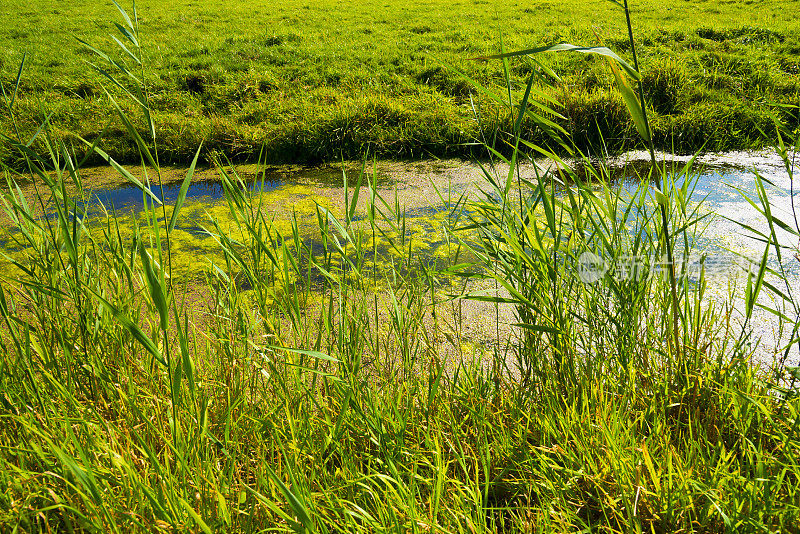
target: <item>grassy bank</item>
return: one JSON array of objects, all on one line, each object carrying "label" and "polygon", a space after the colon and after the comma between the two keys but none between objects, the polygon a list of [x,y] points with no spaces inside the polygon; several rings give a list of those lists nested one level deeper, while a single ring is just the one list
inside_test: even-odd
[{"label": "grassy bank", "polygon": [[[469,97],[472,92],[488,129],[507,127],[502,109],[476,94],[471,85],[439,64],[445,61],[497,92],[506,84],[498,64],[469,62],[467,58],[497,52],[500,34],[510,50],[565,41],[586,45],[607,44],[630,60],[625,26],[607,2],[543,2],[527,5],[510,2],[380,2],[332,3],[291,0],[278,5],[266,2],[165,2],[146,0],[138,3],[150,89],[163,162],[189,164],[200,141],[236,160],[253,160],[264,146],[269,160],[287,162],[356,159],[368,148],[380,157],[397,158],[478,154],[473,144],[480,136]],[[770,127],[766,110],[772,103],[797,103],[799,94],[800,13],[794,3],[747,3],[685,2],[638,2],[633,11],[656,144],[667,151],[726,150],[760,145],[759,129]],[[117,120],[109,123],[103,76],[87,68],[86,61],[108,68],[74,38],[108,50],[114,6],[95,2],[71,2],[69,7],[33,0],[23,6],[0,6],[0,79],[11,88],[24,52],[29,53],[18,96],[19,131],[30,137],[48,113],[57,138],[72,132],[90,139],[108,125],[103,147],[118,160],[137,161],[136,149]],[[557,101],[562,123],[579,146],[599,150],[601,134],[608,149],[615,151],[635,146],[635,135],[625,118],[624,106],[602,61],[590,58],[555,55],[539,59],[562,78],[556,83],[541,81],[541,87]],[[540,67],[531,61],[517,61],[511,72],[512,85],[521,90],[529,73]],[[0,132],[15,136],[9,114],[0,110]],[[0,160],[10,163],[15,157],[6,145],[0,145]],[[541,140],[539,132],[530,124],[527,139]],[[134,67],[132,60],[121,52],[113,56]]]}]

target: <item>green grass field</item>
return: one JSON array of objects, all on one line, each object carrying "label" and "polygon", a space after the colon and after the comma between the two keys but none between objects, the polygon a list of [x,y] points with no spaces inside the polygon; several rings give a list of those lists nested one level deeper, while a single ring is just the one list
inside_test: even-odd
[{"label": "green grass field", "polygon": [[[366,150],[386,158],[468,155],[479,134],[469,96],[473,86],[442,66],[444,62],[497,90],[505,84],[499,64],[471,62],[469,58],[499,51],[501,36],[509,50],[562,42],[586,45],[606,44],[627,58],[627,35],[619,8],[604,0],[519,2],[367,0],[363,2],[285,1],[214,2],[145,0],[138,3],[148,76],[163,162],[188,163],[200,142],[237,160],[253,159],[264,146],[271,161],[313,161],[360,157]],[[669,151],[724,150],[760,145],[759,128],[769,128],[768,110],[776,103],[796,103],[800,94],[800,10],[796,3],[689,1],[664,2],[648,0],[632,6],[656,143]],[[109,115],[103,77],[86,66],[98,60],[75,37],[108,51],[116,13],[113,4],[78,0],[63,4],[34,0],[21,5],[6,3],[0,11],[0,80],[12,88],[23,53],[29,53],[18,100],[21,132],[31,135],[48,112],[56,132],[73,132],[91,139],[106,126]],[[605,63],[591,58],[553,55],[541,59],[562,78],[541,86],[561,104],[562,124],[580,147],[599,151],[602,141],[611,152],[638,145]],[[103,146],[118,159],[136,160],[136,150],[117,121],[111,120]],[[474,99],[488,130],[503,126],[499,108],[478,95]],[[511,62],[513,85],[520,90],[536,65],[525,57]],[[0,132],[14,135],[7,112],[0,115]],[[10,152],[0,144],[0,159],[10,162]]]}]

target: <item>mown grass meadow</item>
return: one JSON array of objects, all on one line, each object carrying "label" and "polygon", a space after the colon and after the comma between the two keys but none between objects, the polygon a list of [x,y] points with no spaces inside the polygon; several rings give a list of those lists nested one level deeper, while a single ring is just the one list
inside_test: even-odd
[{"label": "mown grass meadow", "polygon": [[[157,120],[162,162],[189,164],[200,141],[238,161],[255,161],[263,147],[272,162],[358,160],[366,150],[383,158],[482,156],[470,93],[488,126],[503,126],[505,114],[447,66],[451,66],[498,92],[506,85],[500,64],[473,62],[470,58],[498,52],[501,38],[508,50],[570,42],[587,46],[606,44],[630,60],[624,19],[614,16],[605,0],[524,3],[513,1],[374,1],[339,3],[297,0],[282,2],[219,2],[146,0],[138,4],[152,111]],[[632,6],[656,145],[668,151],[729,150],[761,145],[760,129],[770,128],[769,104],[798,102],[798,15],[795,3],[690,1],[664,2],[647,0]],[[103,77],[86,65],[98,60],[76,37],[104,50],[113,45],[113,5],[81,0],[58,6],[41,0],[0,6],[0,80],[11,87],[24,52],[28,63],[19,91],[19,127],[31,136],[44,118],[38,101],[46,102],[54,135],[65,136],[69,131],[90,139],[107,127],[103,148],[120,161],[137,162],[137,150],[117,120],[108,121]],[[583,150],[614,152],[636,147],[636,138],[606,66],[592,57],[555,55],[538,60],[560,78],[556,81],[535,62],[523,58],[511,64],[511,84],[520,90],[533,70],[543,74],[535,83],[558,102],[559,121]],[[526,137],[543,143],[546,137],[527,121]],[[13,133],[8,114],[3,114],[0,125],[5,134]],[[5,148],[0,157],[7,163],[20,162]],[[120,51],[112,57],[132,65],[128,55]]]}]

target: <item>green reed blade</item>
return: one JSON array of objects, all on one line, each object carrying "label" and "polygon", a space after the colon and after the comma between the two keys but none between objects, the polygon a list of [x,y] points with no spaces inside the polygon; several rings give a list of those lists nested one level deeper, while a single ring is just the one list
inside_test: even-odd
[{"label": "green reed blade", "polygon": [[616,84],[622,96],[630,115],[633,119],[636,129],[642,139],[649,144],[651,143],[651,137],[645,116],[643,112],[642,105],[634,90],[630,86],[620,72],[614,61],[608,61],[613,73]]},{"label": "green reed blade", "polygon": [[[131,42],[135,46],[139,46],[138,42],[133,34],[129,30],[118,23],[115,22],[114,24],[123,36]],[[121,42],[117,40],[115,36],[111,37],[138,63],[142,63],[134,56],[133,56]]]},{"label": "green reed blade", "polygon": [[476,60],[502,59],[519,56],[524,56],[548,52],[571,51],[586,54],[594,54],[610,58],[623,68],[628,75],[633,79],[638,81],[641,75],[628,63],[607,47],[582,47],[566,43],[561,43],[555,45],[533,48],[500,54],[490,55],[472,58]]},{"label": "green reed blade", "polygon": [[197,150],[187,173],[181,185],[168,226],[168,232],[171,232],[174,228],[180,211],[187,195],[189,186],[192,179],[202,146],[202,142]]},{"label": "green reed blade", "polygon": [[154,342],[121,310],[116,307],[94,291],[90,289],[89,290],[102,306],[106,308],[123,327],[128,330],[135,339],[160,363],[166,367],[167,363]]},{"label": "green reed blade", "polygon": [[[106,90],[106,94],[111,101],[128,132],[130,136],[134,139],[141,154],[145,158],[147,163],[154,169],[159,169],[159,165],[155,160],[150,150],[133,125],[127,115],[109,93]],[[148,121],[148,126],[152,129],[153,126],[152,121]],[[149,109],[142,103],[142,107],[146,110]]]},{"label": "green reed blade", "polygon": [[[137,57],[129,50],[125,44],[120,41],[117,37],[112,35],[111,37],[124,52],[133,60],[139,65],[141,65],[141,60]],[[117,25],[122,31],[123,29],[118,25]]]},{"label": "green reed blade", "polygon": [[112,158],[104,151],[96,146],[96,144],[90,143],[86,140],[79,137],[80,140],[90,147],[94,147],[93,150],[110,165],[122,176],[139,189],[158,205],[162,204],[161,200],[147,187],[137,178]]},{"label": "green reed blade", "polygon": [[192,506],[182,498],[178,496],[178,501],[188,513],[191,517],[197,526],[206,534],[212,534],[212,530],[208,525]]},{"label": "green reed blade", "polygon": [[[136,34],[136,29],[126,11],[118,4],[116,0],[112,0],[112,2],[115,6],[126,23],[128,28],[132,34]],[[134,14],[136,11],[136,6],[134,1]]]},{"label": "green reed blade", "polygon": [[27,52],[24,52],[18,70],[15,80],[14,84],[14,88],[9,104],[9,109],[12,109],[16,100],[21,79],[24,68],[27,58]]}]

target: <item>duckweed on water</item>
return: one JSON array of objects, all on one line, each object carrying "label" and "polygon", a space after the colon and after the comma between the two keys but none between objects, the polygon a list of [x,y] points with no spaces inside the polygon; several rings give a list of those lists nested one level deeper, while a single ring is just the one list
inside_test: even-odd
[{"label": "duckweed on water", "polygon": [[[426,264],[437,261],[447,263],[461,250],[461,245],[446,234],[454,225],[461,212],[455,214],[443,205],[440,209],[416,209],[409,213],[403,211],[396,214],[394,223],[380,223],[368,229],[367,215],[362,208],[355,212],[351,223],[352,239],[358,242],[346,260],[353,262],[359,253],[375,272],[368,279],[384,286],[388,274],[397,269],[412,269],[418,266],[405,264],[404,258],[412,256]],[[286,290],[287,285],[299,282],[296,269],[285,269],[280,254],[282,244],[288,244],[292,253],[301,258],[304,250],[311,256],[321,251],[322,239],[319,223],[331,217],[344,222],[345,214],[340,200],[333,197],[330,189],[320,189],[317,185],[290,183],[275,188],[266,193],[253,193],[246,198],[249,211],[263,213],[264,229],[263,239],[278,263],[270,266],[269,276],[276,294]],[[169,259],[174,280],[196,284],[203,282],[210,268],[225,265],[225,255],[218,236],[223,234],[243,251],[247,250],[247,233],[238,208],[222,200],[195,198],[185,203],[175,226],[169,236]],[[112,212],[98,203],[89,201],[85,218],[81,221],[84,243],[93,243],[86,253],[97,247],[97,236],[113,236],[117,243],[133,243],[152,222],[149,211],[122,207]],[[12,260],[22,263],[31,250],[19,226],[4,224],[2,228],[6,255],[4,269],[13,269]],[[165,220],[171,219],[174,206],[167,206],[156,211],[162,235],[166,234]],[[53,217],[52,210],[39,218],[38,225],[44,227]],[[152,238],[146,245],[149,252],[154,253]],[[301,244],[301,251],[293,250],[297,242]],[[340,261],[333,269],[344,270]]]}]

